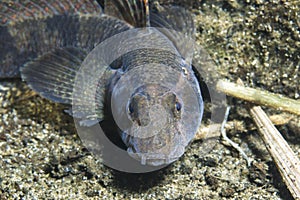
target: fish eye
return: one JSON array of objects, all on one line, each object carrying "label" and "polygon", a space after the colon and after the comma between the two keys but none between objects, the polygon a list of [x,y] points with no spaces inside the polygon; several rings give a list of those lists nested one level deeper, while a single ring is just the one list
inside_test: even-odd
[{"label": "fish eye", "polygon": [[179,111],[180,111],[182,107],[181,103],[177,102],[176,101],[175,106],[176,110]]},{"label": "fish eye", "polygon": [[128,107],[128,110],[131,115],[134,111],[134,109],[131,102]]}]

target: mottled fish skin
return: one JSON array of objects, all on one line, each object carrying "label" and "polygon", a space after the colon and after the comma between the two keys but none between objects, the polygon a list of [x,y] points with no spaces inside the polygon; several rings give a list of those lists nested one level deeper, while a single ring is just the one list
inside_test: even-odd
[{"label": "mottled fish skin", "polygon": [[[48,1],[44,0],[8,1],[0,2],[0,77],[13,77],[19,75],[20,67],[22,77],[33,90],[37,91],[40,95],[53,101],[71,105],[74,100],[79,100],[80,110],[70,112],[74,117],[81,118],[85,125],[91,125],[102,120],[104,116],[101,111],[104,105],[103,101],[111,102],[117,98],[114,94],[122,91],[125,86],[133,89],[123,98],[117,99],[117,102],[126,103],[126,107],[116,104],[116,109],[124,119],[130,122],[131,126],[127,129],[120,132],[123,141],[128,147],[127,151],[130,155],[144,164],[157,166],[173,162],[182,156],[186,147],[194,136],[202,118],[203,104],[199,85],[191,66],[191,60],[194,48],[190,47],[194,32],[192,17],[188,12],[175,6],[161,6],[153,1],[143,0],[114,0],[104,1],[104,12],[97,2],[92,0],[52,0]],[[99,43],[112,36],[135,27],[150,27],[156,27],[157,34],[170,50],[151,48],[140,49],[121,56],[116,65],[112,66],[91,66],[91,70],[82,76],[88,80],[94,71],[101,72],[97,90],[96,97],[88,89],[90,85],[86,85],[86,96],[74,99],[73,90],[76,73],[84,59]],[[88,104],[96,99],[99,109],[95,115]],[[193,98],[189,93],[196,94]],[[85,102],[81,106],[80,101]]]},{"label": "mottled fish skin", "polygon": [[66,1],[66,0],[61,1],[53,0],[2,0],[0,10],[0,24],[5,25],[12,24],[16,22],[21,22],[28,19],[42,19],[56,15],[68,14],[70,15],[77,14],[75,15],[85,14],[98,15],[103,12],[102,8],[98,5],[97,1],[93,0],[70,0]]},{"label": "mottled fish skin", "polygon": [[12,77],[19,76],[19,69],[28,62],[56,48],[65,47],[77,47],[89,51],[96,46],[100,42],[113,35],[123,31],[128,30],[130,26],[126,23],[109,17],[110,16],[103,15],[102,8],[98,5],[96,1],[90,0],[81,1],[79,0],[69,0],[59,1],[55,0],[47,1],[4,1],[0,3],[0,20],[1,24],[0,29],[0,77]]}]

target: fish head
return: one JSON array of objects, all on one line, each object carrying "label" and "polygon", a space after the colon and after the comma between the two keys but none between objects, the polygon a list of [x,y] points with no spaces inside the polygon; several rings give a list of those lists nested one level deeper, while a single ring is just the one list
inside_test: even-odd
[{"label": "fish head", "polygon": [[153,63],[133,68],[120,76],[112,91],[111,100],[112,113],[115,121],[120,131],[121,137],[127,148],[128,155],[141,162],[142,165],[149,165],[156,166],[167,165],[179,159],[184,153],[186,148],[195,135],[201,123],[203,111],[203,102],[199,86],[193,73],[189,68],[183,70],[158,63]]},{"label": "fish head", "polygon": [[130,156],[141,161],[142,164],[157,166],[173,162],[183,155],[185,150],[187,143],[184,131],[182,127],[182,115],[184,111],[184,106],[180,97],[173,91],[166,87],[156,84],[147,84],[136,89],[136,90],[130,98],[127,105],[127,114],[132,124],[129,130],[122,133],[122,137],[128,148],[127,150]]}]

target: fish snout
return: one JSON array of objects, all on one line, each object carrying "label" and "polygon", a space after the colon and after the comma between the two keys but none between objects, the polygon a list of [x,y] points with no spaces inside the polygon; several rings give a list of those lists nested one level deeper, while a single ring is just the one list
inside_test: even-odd
[{"label": "fish snout", "polygon": [[129,147],[127,150],[128,154],[133,158],[140,161],[142,165],[158,166],[171,164],[173,162],[177,160],[184,154],[185,150],[185,146],[183,145],[174,145],[176,146],[168,147],[169,151],[162,151],[162,149],[158,149],[158,151],[154,152],[145,152],[147,153],[137,151],[134,146]]}]

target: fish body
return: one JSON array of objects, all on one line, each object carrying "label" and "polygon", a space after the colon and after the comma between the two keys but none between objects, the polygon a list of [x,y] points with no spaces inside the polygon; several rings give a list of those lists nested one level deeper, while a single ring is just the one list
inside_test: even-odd
[{"label": "fish body", "polygon": [[[120,129],[120,135],[127,148],[129,155],[138,160],[143,164],[157,166],[172,163],[183,155],[185,148],[194,136],[201,122],[203,110],[203,103],[199,85],[191,65],[191,60],[193,56],[192,40],[194,32],[192,17],[187,11],[175,6],[162,6],[155,2],[144,0],[113,0],[104,2],[104,9],[94,0],[58,0],[42,1],[29,0],[21,2],[4,1],[0,3],[0,65],[0,77],[14,77],[20,74],[23,80],[27,82],[30,87],[44,97],[56,102],[62,103],[73,106],[69,113],[75,117],[81,119],[81,125],[89,126],[102,121],[105,117],[102,109],[108,105]],[[103,49],[99,47],[109,39],[114,37],[122,39]],[[104,51],[108,49],[113,54],[123,53],[111,62],[101,62],[111,56]],[[122,33],[131,33],[122,38]],[[99,62],[99,57],[104,56],[103,60]]]}]

